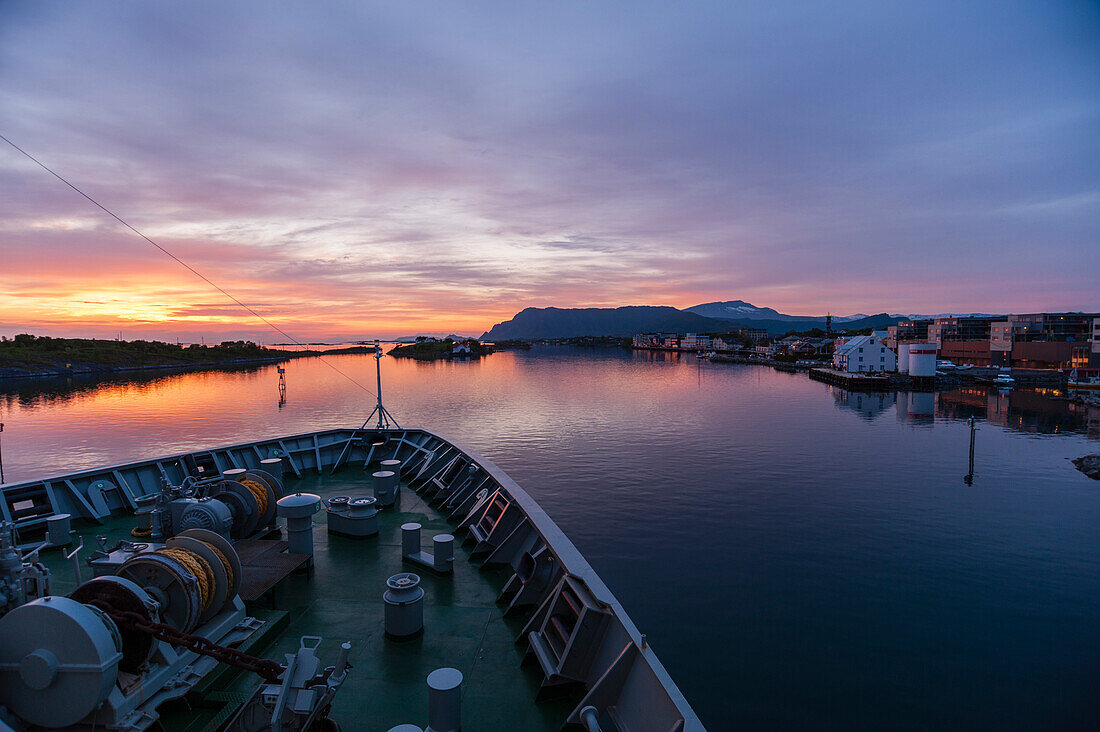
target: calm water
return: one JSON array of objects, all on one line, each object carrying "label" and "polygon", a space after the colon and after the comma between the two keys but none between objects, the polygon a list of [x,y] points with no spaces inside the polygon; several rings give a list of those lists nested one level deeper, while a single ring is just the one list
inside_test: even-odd
[{"label": "calm water", "polygon": [[[501,353],[471,364],[383,360],[387,406],[402,424],[429,427],[468,443],[493,459],[542,503],[617,594],[709,728],[1061,728],[1095,726],[1100,713],[1100,485],[1074,470],[1068,459],[1099,450],[1097,418],[1033,393],[860,396],[763,367],[710,364],[667,355],[551,348],[523,353]],[[111,381],[0,383],[5,472],[8,481],[278,434],[362,423],[374,400],[315,358],[287,363],[288,400],[279,406],[275,367]],[[368,385],[373,383],[373,358],[343,355],[329,360]],[[969,416],[979,419],[974,486],[965,486]]]}]

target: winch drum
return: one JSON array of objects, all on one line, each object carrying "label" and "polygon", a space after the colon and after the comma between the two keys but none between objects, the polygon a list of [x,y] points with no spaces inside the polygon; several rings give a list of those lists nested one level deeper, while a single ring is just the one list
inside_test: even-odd
[{"label": "winch drum", "polygon": [[0,619],[0,703],[16,715],[34,725],[51,728],[74,725],[96,709],[114,687],[122,654],[122,640],[114,623],[100,612],[73,599],[55,596],[39,599],[16,608]]}]

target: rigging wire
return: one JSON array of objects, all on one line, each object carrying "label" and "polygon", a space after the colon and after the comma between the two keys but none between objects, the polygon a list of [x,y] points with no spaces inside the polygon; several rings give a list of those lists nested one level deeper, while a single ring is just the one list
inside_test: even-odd
[{"label": "rigging wire", "polygon": [[[193,267],[153,240],[35,157],[0,133],[0,139],[56,178],[109,216],[186,269],[294,344],[306,351],[307,347],[252,308],[212,281]],[[326,360],[323,356],[317,356],[321,361],[355,385],[373,396],[374,392],[354,378]]]}]

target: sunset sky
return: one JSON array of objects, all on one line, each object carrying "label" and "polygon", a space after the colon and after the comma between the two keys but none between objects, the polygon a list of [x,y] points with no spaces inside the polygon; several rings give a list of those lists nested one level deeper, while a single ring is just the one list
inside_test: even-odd
[{"label": "sunset sky", "polygon": [[[936,2],[492,3],[68,2],[0,0],[0,131],[298,339],[333,340],[434,332],[479,333],[525,307],[658,304],[682,306],[739,298],[793,314],[993,312],[1100,309],[1100,5],[1095,2]],[[7,146],[0,142],[0,333],[178,338],[246,337],[272,342],[281,338]]]}]

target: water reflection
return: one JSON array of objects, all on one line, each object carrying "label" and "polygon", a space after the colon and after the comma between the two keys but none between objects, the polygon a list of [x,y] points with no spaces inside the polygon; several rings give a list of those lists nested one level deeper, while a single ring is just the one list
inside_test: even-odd
[{"label": "water reflection", "polygon": [[838,407],[856,412],[864,420],[873,421],[887,411],[895,406],[897,402],[898,394],[889,392],[877,393],[871,393],[848,391],[834,387],[829,387],[832,391]]},{"label": "water reflection", "polygon": [[1093,439],[1100,439],[1100,409],[1077,404],[1037,390],[1014,390],[1009,392],[983,388],[959,389],[935,393],[926,392],[869,393],[847,391],[836,387],[829,387],[838,408],[854,412],[863,420],[874,421],[890,410],[895,410],[898,421],[914,425],[930,425],[937,419],[961,421],[973,418],[1016,432],[1047,435],[1084,434]]},{"label": "water reflection", "polygon": [[[119,390],[133,394],[147,394],[158,385],[166,383],[183,375],[177,370],[149,370],[136,373],[104,375],[84,374],[39,378],[0,378],[0,403],[10,411],[17,407],[28,409],[52,405],[58,405],[80,398],[93,397],[97,394]],[[204,369],[202,373],[245,374],[254,374],[269,367],[265,365],[237,366],[212,369]]]}]

